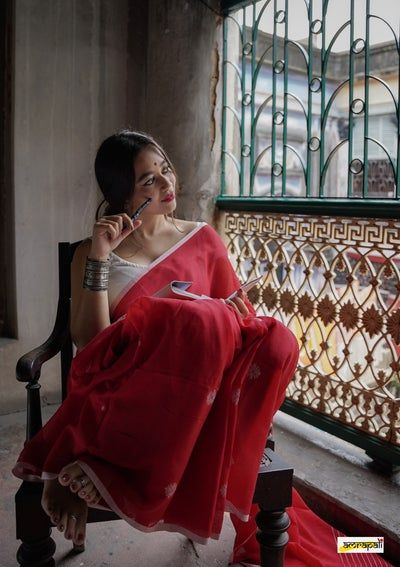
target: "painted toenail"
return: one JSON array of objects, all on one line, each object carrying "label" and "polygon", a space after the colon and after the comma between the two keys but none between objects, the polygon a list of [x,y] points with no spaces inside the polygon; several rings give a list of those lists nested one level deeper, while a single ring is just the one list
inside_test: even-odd
[{"label": "painted toenail", "polygon": [[65,474],[62,476],[62,480],[65,482],[67,482],[70,478],[71,477],[67,474]]},{"label": "painted toenail", "polygon": [[79,493],[83,496],[85,496],[86,495],[86,491],[83,490]]},{"label": "painted toenail", "polygon": [[59,526],[59,530],[62,531],[64,530],[64,526],[62,524]]}]

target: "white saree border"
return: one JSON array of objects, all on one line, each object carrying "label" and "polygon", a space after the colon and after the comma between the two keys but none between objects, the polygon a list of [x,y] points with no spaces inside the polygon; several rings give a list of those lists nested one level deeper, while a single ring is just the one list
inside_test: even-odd
[{"label": "white saree border", "polygon": [[115,310],[120,302],[127,293],[146,275],[154,268],[167,258],[188,241],[200,230],[208,224],[204,222],[199,222],[198,226],[196,227],[180,240],[155,260],[148,265],[148,269],[135,280],[133,284],[131,282],[122,289],[112,303],[110,307],[111,318]]}]

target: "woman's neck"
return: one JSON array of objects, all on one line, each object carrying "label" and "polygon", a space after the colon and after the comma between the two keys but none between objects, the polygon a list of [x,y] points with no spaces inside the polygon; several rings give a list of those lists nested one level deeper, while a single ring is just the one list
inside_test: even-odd
[{"label": "woman's neck", "polygon": [[136,229],[135,234],[143,240],[149,240],[157,236],[171,224],[169,220],[163,215],[147,215],[143,214],[141,218],[142,222],[141,226]]}]

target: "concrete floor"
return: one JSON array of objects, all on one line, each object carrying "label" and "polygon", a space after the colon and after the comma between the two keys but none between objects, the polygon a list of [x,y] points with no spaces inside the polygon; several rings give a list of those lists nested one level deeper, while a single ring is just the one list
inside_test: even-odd
[{"label": "concrete floor", "polygon": [[284,456],[285,460],[295,466],[295,477],[301,481],[305,481],[311,486],[339,501],[354,512],[355,517],[368,519],[371,525],[376,524],[389,534],[400,544],[400,471],[388,476],[371,468],[371,460],[363,450],[334,436],[317,429],[282,412],[277,413],[274,424],[274,436],[277,446]]},{"label": "concrete floor", "polygon": [[[55,556],[57,567],[133,567],[140,566],[163,567],[227,567],[234,540],[234,532],[228,514],[226,516],[222,533],[218,541],[212,541],[206,546],[192,543],[185,537],[179,534],[160,532],[148,534],[135,530],[123,521],[106,522],[99,524],[88,524],[87,529],[86,549],[84,553],[76,555],[71,554],[71,546],[57,530],[53,530],[52,538],[56,541],[57,549]],[[10,473],[23,444],[25,432],[25,412],[0,416],[0,542],[0,567],[16,567],[15,556],[19,543],[15,538],[14,495],[21,482]],[[46,420],[54,411],[56,406],[48,406],[43,409],[43,415]]]},{"label": "concrete floor", "polygon": [[[294,465],[297,479],[302,480],[343,502],[361,518],[367,518],[372,525],[379,526],[400,544],[400,472],[388,478],[371,470],[364,452],[354,447],[278,411],[275,421],[274,435],[279,451],[287,461]],[[78,555],[70,555],[71,545],[54,529],[53,536],[57,545],[56,560],[57,566],[72,567],[131,567],[147,565],[154,567],[227,567],[233,543],[234,533],[230,520],[227,514],[220,539],[205,546],[193,544],[182,535],[162,532],[146,534],[133,529],[122,521],[88,525],[86,552]],[[15,540],[14,495],[20,481],[11,475],[10,471],[23,443],[25,431],[25,412],[0,417],[0,500],[0,567],[12,567],[16,566],[15,555],[19,543]],[[43,409],[44,419],[48,419],[57,406],[48,406]]]}]

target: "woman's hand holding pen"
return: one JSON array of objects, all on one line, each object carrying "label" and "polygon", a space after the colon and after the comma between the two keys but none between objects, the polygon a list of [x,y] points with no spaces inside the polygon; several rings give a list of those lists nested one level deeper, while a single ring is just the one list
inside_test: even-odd
[{"label": "woman's hand holding pen", "polygon": [[229,299],[223,300],[226,304],[230,306],[238,313],[240,317],[244,318],[249,315],[249,311],[246,305],[243,300],[245,293],[242,289],[239,289],[236,295]]},{"label": "woman's hand holding pen", "polygon": [[113,215],[101,217],[95,224],[93,229],[92,242],[89,257],[96,260],[106,260],[114,249],[131,233],[141,225],[142,221],[138,220],[133,221],[126,213],[117,215]]}]

